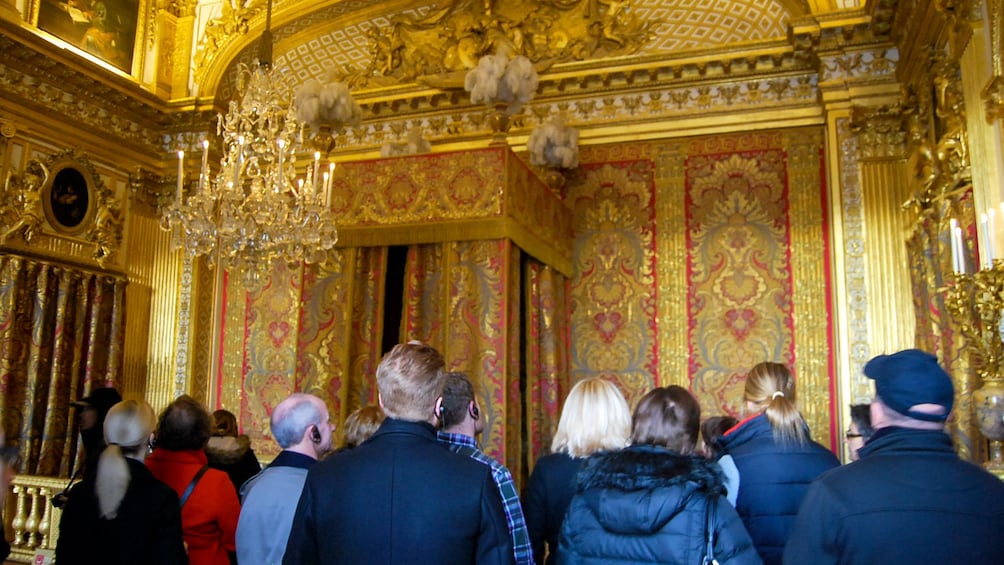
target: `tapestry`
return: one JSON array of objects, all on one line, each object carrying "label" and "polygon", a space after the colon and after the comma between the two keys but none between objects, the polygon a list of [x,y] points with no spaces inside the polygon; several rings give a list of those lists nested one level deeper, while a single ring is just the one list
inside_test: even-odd
[{"label": "tapestry", "polygon": [[788,190],[784,153],[777,148],[755,151],[737,151],[691,156],[686,160],[687,186],[685,197],[687,245],[689,373],[693,392],[703,406],[724,407],[734,415],[741,404],[745,370],[767,359],[791,367],[794,356],[792,296],[793,286],[790,258]]},{"label": "tapestry", "polygon": [[797,377],[800,408],[816,440],[836,446],[831,267],[822,128],[803,128],[765,132],[741,133],[643,143],[625,143],[581,148],[579,171],[569,180],[567,202],[574,212],[573,276],[570,287],[571,323],[570,372],[573,382],[596,375],[615,381],[632,405],[654,386],[680,385],[690,389],[702,406],[702,417],[741,413],[745,375],[754,364],[768,360],[787,364]]},{"label": "tapestry", "polygon": [[622,161],[580,165],[580,178],[570,186],[566,201],[573,210],[573,275],[571,285],[571,374],[573,383],[588,377],[601,377],[615,381],[632,404],[658,383],[656,337],[658,329],[655,304],[657,288],[655,277],[656,254],[654,249],[655,219],[654,203],[655,195],[653,162],[646,160],[626,160]]}]

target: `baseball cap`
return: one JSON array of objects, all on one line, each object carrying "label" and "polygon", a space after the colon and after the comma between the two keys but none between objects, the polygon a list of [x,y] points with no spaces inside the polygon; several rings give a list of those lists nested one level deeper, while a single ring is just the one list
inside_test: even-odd
[{"label": "baseball cap", "polygon": [[[868,361],[864,367],[864,375],[875,381],[876,394],[886,406],[899,413],[918,420],[937,422],[945,421],[952,409],[954,402],[954,389],[950,375],[940,366],[935,355],[916,349],[908,349],[888,355],[880,355]],[[932,414],[910,410],[920,404],[933,404],[944,408],[943,414]]]},{"label": "baseball cap", "polygon": [[120,394],[113,388],[102,387],[92,390],[89,395],[75,401],[71,402],[71,406],[79,408],[93,408],[102,414],[107,414],[111,407],[123,400]]}]

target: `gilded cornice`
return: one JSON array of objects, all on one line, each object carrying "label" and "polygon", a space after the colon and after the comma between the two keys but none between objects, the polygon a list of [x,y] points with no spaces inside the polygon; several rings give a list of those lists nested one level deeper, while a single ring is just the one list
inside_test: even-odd
[{"label": "gilded cornice", "polygon": [[35,130],[48,130],[53,138],[70,134],[74,136],[74,143],[88,146],[90,154],[107,158],[128,158],[141,162],[151,163],[158,157],[164,126],[169,121],[162,102],[133,82],[87,67],[87,63],[56,48],[50,43],[23,29],[10,28],[0,21],[0,91],[7,111],[30,123]]}]

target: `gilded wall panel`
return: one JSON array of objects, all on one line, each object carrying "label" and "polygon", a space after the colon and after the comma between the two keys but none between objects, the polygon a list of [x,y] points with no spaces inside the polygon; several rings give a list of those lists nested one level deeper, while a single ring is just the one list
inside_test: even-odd
[{"label": "gilded wall panel", "polygon": [[619,383],[624,394],[632,404],[659,382],[657,375],[658,362],[656,304],[655,204],[654,163],[647,159],[634,160],[621,159],[602,163],[581,162],[579,182],[570,187],[566,200],[573,210],[574,226],[571,327],[572,339],[570,368],[573,381],[595,376],[607,378]]}]

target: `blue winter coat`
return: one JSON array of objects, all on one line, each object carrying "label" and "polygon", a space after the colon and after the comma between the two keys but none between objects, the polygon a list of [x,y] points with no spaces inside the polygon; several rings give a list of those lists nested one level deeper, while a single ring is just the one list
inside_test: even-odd
[{"label": "blue winter coat", "polygon": [[577,493],[573,498],[561,530],[558,564],[647,563],[699,564],[705,555],[706,541],[706,521],[710,493],[716,493],[715,514],[713,522],[715,557],[720,564],[744,565],[761,563],[750,538],[734,510],[719,493],[723,492],[721,476],[717,465],[703,458],[682,456],[666,449],[653,446],[633,446],[620,451],[599,453],[589,458],[577,476]]},{"label": "blue winter coat", "polygon": [[748,531],[760,556],[767,565],[780,564],[792,524],[810,483],[824,472],[838,466],[839,462],[833,453],[821,445],[810,441],[803,444],[785,444],[775,441],[772,429],[765,415],[761,414],[742,423],[724,436],[721,443],[724,454],[731,457],[738,471],[739,485],[736,508]]},{"label": "blue winter coat", "polygon": [[885,428],[876,432],[859,452],[859,461],[824,474],[811,486],[793,526],[792,535],[784,554],[784,563],[792,565],[949,564],[1004,563],[1004,483],[974,464],[959,460],[948,435],[940,431],[911,430],[900,428]]}]

